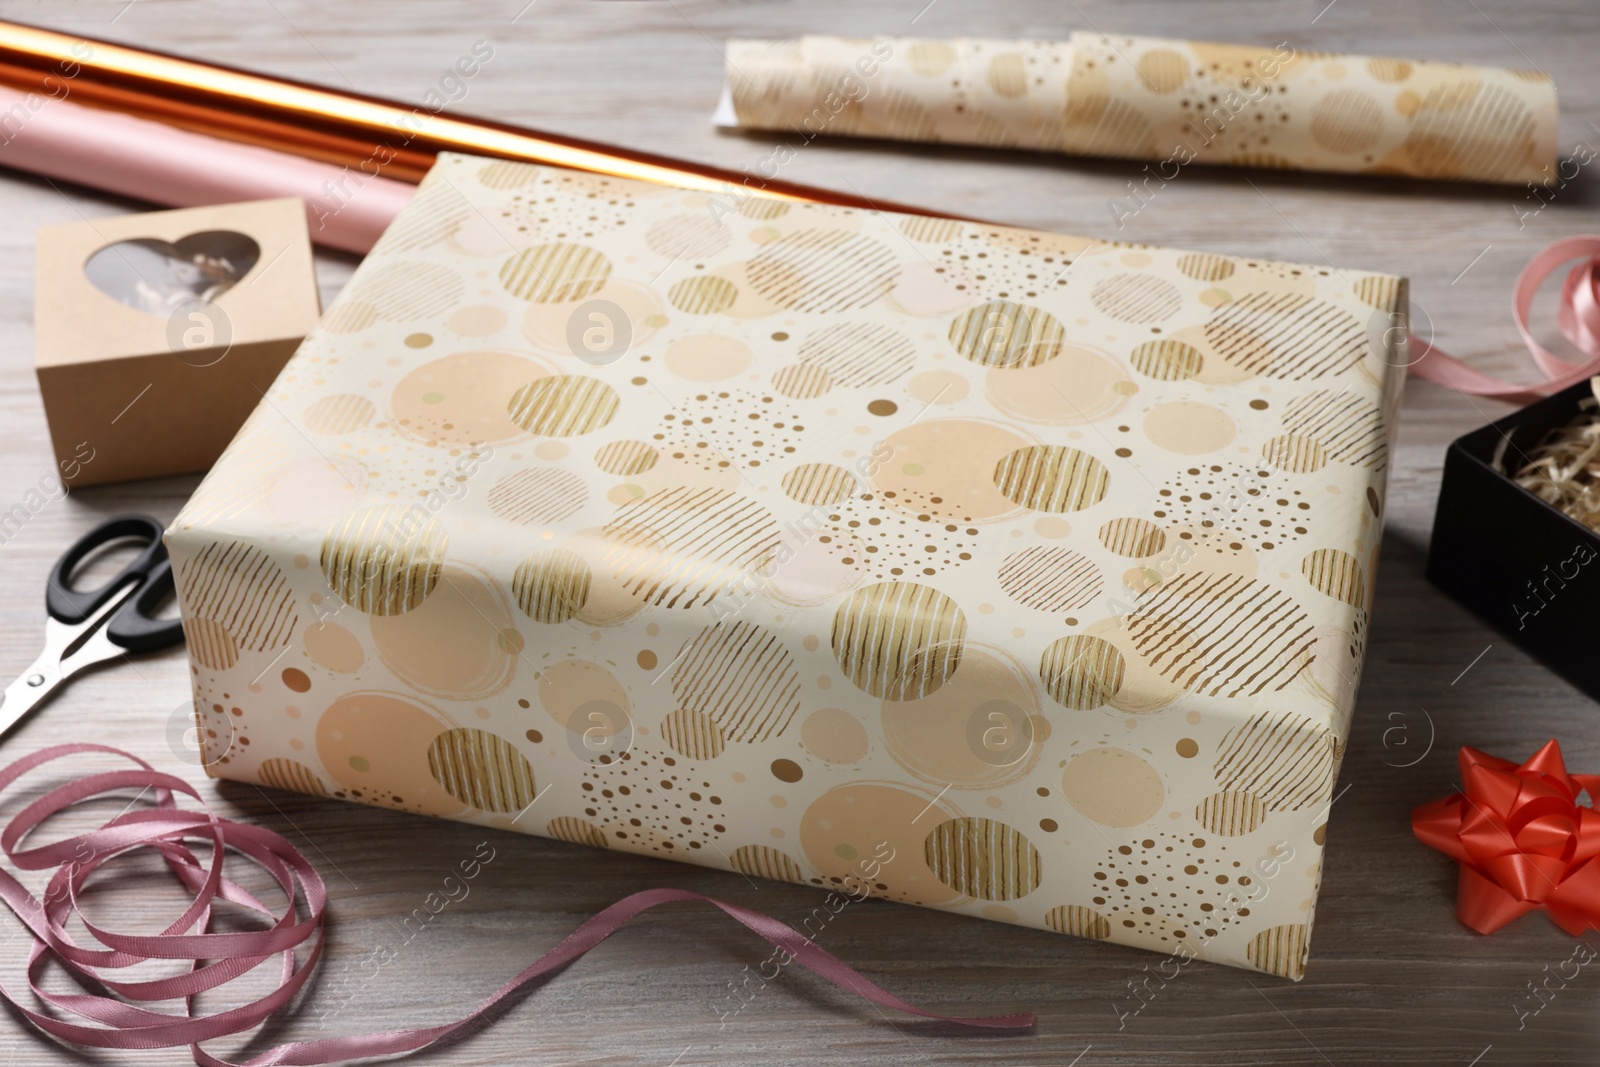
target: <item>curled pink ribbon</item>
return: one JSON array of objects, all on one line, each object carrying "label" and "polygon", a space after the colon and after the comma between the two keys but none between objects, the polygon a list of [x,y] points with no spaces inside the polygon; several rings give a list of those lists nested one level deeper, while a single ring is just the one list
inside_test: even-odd
[{"label": "curled pink ribbon", "polygon": [[[558,945],[505,983],[460,1020],[430,1027],[284,1044],[238,1064],[203,1051],[199,1042],[252,1029],[290,1000],[308,980],[323,952],[327,897],[323,879],[299,851],[278,833],[212,815],[193,786],[119,749],[80,742],[47,748],[0,768],[0,792],[50,760],[85,753],[107,753],[130,760],[136,768],[86,775],[54,787],[14,816],[0,831],[0,848],[18,870],[52,870],[41,902],[8,871],[0,867],[0,898],[34,934],[26,972],[34,998],[88,1022],[74,1022],[28,1008],[1,985],[0,995],[41,1030],[69,1042],[101,1048],[146,1049],[187,1045],[201,1067],[268,1067],[272,1065],[316,1065],[416,1051],[469,1026],[519,990],[585,954],[636,915],[660,904],[684,900],[710,903],[816,974],[883,1007],[935,1020],[992,1030],[1032,1027],[1033,1013],[960,1019],[927,1011],[892,995],[786,924],[769,916],[685,890],[659,888],[632,894],[594,915]],[[91,923],[78,906],[78,894],[99,866],[131,851],[153,848],[195,899],[158,935],[123,935]],[[153,806],[119,815],[90,832],[30,850],[17,847],[31,831],[50,816],[89,798],[129,787],[153,792]],[[278,988],[251,1003],[209,1015],[192,1015],[190,997],[224,985],[275,956],[282,956]],[[287,901],[281,916],[223,873],[229,850],[250,859],[272,875]],[[235,934],[211,932],[212,905],[219,899],[260,914],[268,928]],[[177,976],[139,982],[115,981],[102,973],[158,959],[189,961],[192,967]],[[39,988],[40,975],[50,961],[58,962],[88,993],[52,993]],[[65,927],[75,914],[103,949],[77,944]],[[140,1003],[180,1000],[181,1014],[147,1010]],[[203,864],[184,842],[207,842],[212,856]],[[178,808],[174,794],[185,794],[202,804],[200,812]],[[310,951],[297,963],[294,950],[308,943]]]},{"label": "curled pink ribbon", "polygon": [[[1413,336],[1411,373],[1420,378],[1461,392],[1524,405],[1600,374],[1600,236],[1588,235],[1558,240],[1539,252],[1520,272],[1513,295],[1513,317],[1523,341],[1548,380],[1530,385],[1511,384],[1483,373]],[[1528,323],[1532,302],[1542,282],[1566,263],[1576,259],[1583,260],[1566,276],[1558,311],[1559,331],[1590,361],[1578,364],[1559,358],[1542,346],[1531,334]]]}]

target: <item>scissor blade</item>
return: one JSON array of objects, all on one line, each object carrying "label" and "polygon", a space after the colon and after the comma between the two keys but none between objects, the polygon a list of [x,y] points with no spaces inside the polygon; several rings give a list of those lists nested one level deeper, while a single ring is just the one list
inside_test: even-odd
[{"label": "scissor blade", "polygon": [[0,699],[0,738],[4,737],[35,707],[64,681],[58,650],[48,646],[29,668],[9,685]]},{"label": "scissor blade", "polygon": [[[134,591],[137,585],[130,585],[127,589],[110,599],[88,618],[77,624],[62,623],[51,617],[46,617],[44,649],[29,668],[7,687],[0,702],[0,738],[4,737],[30,712],[75,672],[90,664],[118,653],[103,634],[103,624]],[[114,651],[107,652],[97,647],[102,643]]]}]

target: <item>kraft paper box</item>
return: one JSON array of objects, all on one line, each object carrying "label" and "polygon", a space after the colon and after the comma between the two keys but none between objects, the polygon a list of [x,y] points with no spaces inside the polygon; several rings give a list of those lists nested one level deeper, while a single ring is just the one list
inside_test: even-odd
[{"label": "kraft paper box", "polygon": [[319,299],[303,207],[298,199],[287,198],[87,220],[39,229],[36,256],[36,372],[63,483],[76,487],[204,470],[220,455],[319,316]]},{"label": "kraft paper box", "polygon": [[1400,367],[1405,284],[1396,277],[1102,242],[979,224],[706,194],[447,153],[360,269],[168,532],[211,774],[824,887],[868,886],[879,897],[1298,977],[1303,972],[1327,818],[1364,650]]}]

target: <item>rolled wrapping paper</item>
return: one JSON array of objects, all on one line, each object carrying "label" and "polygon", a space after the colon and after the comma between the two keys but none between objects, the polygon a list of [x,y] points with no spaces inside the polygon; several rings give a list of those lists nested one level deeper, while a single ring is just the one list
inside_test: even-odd
[{"label": "rolled wrapping paper", "polygon": [[863,39],[811,36],[793,40],[732,40],[727,51],[729,93],[737,124],[748,128],[1016,148],[1160,161],[1165,180],[1189,162],[1491,182],[1546,182],[1554,173],[1558,111],[1554,84],[1541,72],[1303,51],[1289,45],[1243,46],[1077,32],[1066,42],[989,40]]},{"label": "rolled wrapping paper", "polygon": [[357,253],[366,253],[414,192],[414,186],[275,151],[224,140],[51,97],[0,87],[0,165],[168,206],[187,207],[290,196],[305,200],[310,237],[317,244]]},{"label": "rolled wrapping paper", "polygon": [[380,176],[415,183],[422,179],[440,151],[464,151],[497,158],[544,164],[716,193],[727,199],[729,209],[756,197],[928,214],[927,210],[642,152],[300,82],[0,20],[0,83],[54,97],[69,91],[76,102],[182,127],[199,133],[331,163],[365,176]]}]

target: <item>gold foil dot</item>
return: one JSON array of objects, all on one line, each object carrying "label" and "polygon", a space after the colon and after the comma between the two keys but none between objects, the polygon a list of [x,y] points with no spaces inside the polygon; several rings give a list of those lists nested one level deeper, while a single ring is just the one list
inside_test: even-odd
[{"label": "gold foil dot", "polygon": [[779,758],[771,763],[771,770],[774,776],[781,781],[788,783],[798,782],[803,777],[803,772],[800,766],[792,760]]}]

